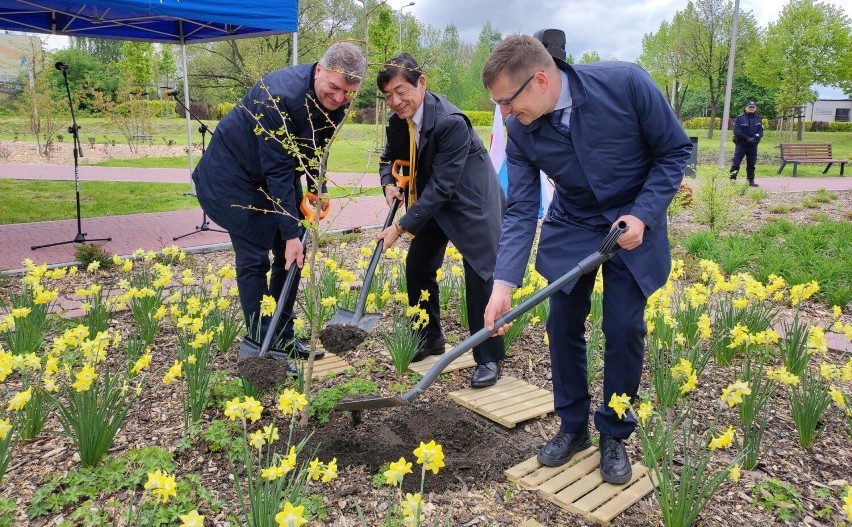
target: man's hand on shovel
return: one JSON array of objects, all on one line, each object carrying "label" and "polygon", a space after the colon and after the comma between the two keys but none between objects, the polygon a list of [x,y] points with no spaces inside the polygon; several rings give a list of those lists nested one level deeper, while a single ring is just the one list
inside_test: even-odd
[{"label": "man's hand on shovel", "polygon": [[302,269],[304,261],[304,252],[302,244],[299,238],[294,238],[286,241],[284,254],[285,258],[285,270],[289,270],[291,265],[295,261],[297,266]]},{"label": "man's hand on shovel", "polygon": [[[494,283],[491,296],[485,310],[484,317],[484,326],[490,330],[494,329],[495,320],[502,315],[510,311],[511,303],[512,287],[502,283]],[[504,325],[497,330],[496,335],[504,335],[506,331],[510,328],[511,323]]]}]

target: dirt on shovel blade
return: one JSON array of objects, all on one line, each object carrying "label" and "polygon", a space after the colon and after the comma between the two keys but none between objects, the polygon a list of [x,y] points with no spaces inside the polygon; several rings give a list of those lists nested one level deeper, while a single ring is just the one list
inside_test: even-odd
[{"label": "dirt on shovel blade", "polygon": [[321,331],[319,337],[325,349],[331,353],[339,355],[353,350],[367,338],[367,332],[357,326],[349,324],[334,324],[326,327]]},{"label": "dirt on shovel blade", "polygon": [[281,360],[270,357],[263,357],[261,358],[253,357],[238,361],[237,366],[239,376],[260,389],[270,389],[282,384],[288,379],[288,360]]}]

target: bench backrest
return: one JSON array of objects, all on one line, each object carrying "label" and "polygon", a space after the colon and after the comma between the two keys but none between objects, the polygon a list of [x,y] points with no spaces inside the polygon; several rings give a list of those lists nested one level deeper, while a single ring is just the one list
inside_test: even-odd
[{"label": "bench backrest", "polygon": [[830,144],[820,144],[795,143],[791,144],[781,144],[781,156],[785,159],[832,159],[832,150]]}]

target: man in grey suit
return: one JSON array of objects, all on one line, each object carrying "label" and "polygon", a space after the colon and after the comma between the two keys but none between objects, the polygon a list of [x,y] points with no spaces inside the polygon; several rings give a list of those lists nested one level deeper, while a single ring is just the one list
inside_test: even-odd
[{"label": "man in grey suit", "polygon": [[[603,266],[603,329],[606,341],[602,404],[595,410],[594,423],[600,432],[601,474],[605,481],[618,484],[629,482],[633,473],[622,441],[632,434],[637,422],[631,414],[620,420],[608,403],[613,394],[627,394],[635,401],[641,377],[646,329],[643,316],[648,297],[666,282],[671,266],[665,213],[682,180],[692,146],[665,99],[646,72],[632,63],[612,62],[573,66],[551,56],[540,41],[528,36],[510,35],[495,49],[483,68],[483,82],[507,121],[508,200],[495,271],[495,286],[485,314],[486,327],[493,327],[495,319],[508,310],[513,286],[521,283],[536,230],[540,191],[540,169],[555,182],[555,195],[541,229],[536,268],[549,282],[558,278],[596,249],[615,223],[624,220],[630,229],[618,239],[622,250]],[[591,398],[587,386],[585,324],[596,273],[592,272],[551,296],[548,329],[555,409],[561,420],[560,431],[539,452],[538,459],[543,465],[558,466],[568,462],[575,453],[591,445],[587,427]]]},{"label": "man in grey suit", "polygon": [[[409,306],[423,306],[430,318],[422,333],[425,341],[414,357],[415,361],[445,352],[445,343],[440,324],[439,291],[436,274],[442,264],[448,241],[452,241],[463,257],[469,330],[472,334],[483,328],[483,313],[493,286],[493,274],[505,200],[496,174],[487,152],[466,116],[446,99],[427,91],[425,77],[416,61],[406,52],[386,61],[377,75],[377,84],[393,112],[387,128],[387,146],[382,156],[381,179],[388,204],[397,199],[407,201],[407,211],[398,222],[378,234],[386,251],[404,231],[414,235],[406,261],[406,275]],[[493,385],[500,376],[501,363],[505,354],[503,336],[490,338],[472,351],[477,365],[472,375],[471,386],[476,388]],[[414,151],[414,175],[405,194],[397,187],[391,174],[391,165],[394,160],[408,160]],[[421,299],[421,291],[428,292],[428,298]]]}]

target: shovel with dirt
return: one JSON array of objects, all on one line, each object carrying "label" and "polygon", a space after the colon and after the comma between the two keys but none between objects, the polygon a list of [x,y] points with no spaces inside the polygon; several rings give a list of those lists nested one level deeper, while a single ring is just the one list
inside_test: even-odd
[{"label": "shovel with dirt", "polygon": [[360,411],[390,407],[409,406],[434,382],[447,366],[459,357],[492,336],[502,326],[513,321],[570,283],[587,273],[596,269],[603,263],[609,260],[619,249],[618,237],[629,228],[625,222],[620,222],[609,233],[598,250],[578,263],[575,267],[540,291],[496,320],[494,324],[494,329],[490,330],[486,327],[475,333],[442,356],[412,389],[401,396],[385,397],[362,397],[341,400],[335,407],[334,411],[352,411],[353,424],[360,422]]},{"label": "shovel with dirt", "polygon": [[[282,290],[277,300],[277,303],[261,344],[247,335],[243,338],[238,355],[237,367],[239,376],[258,388],[267,389],[280,385],[290,376],[294,376],[297,372],[286,351],[271,347],[286,301],[301,269],[293,262],[287,272]],[[300,206],[303,214],[307,221],[314,222],[315,214],[308,204],[313,195],[309,193],[303,200]],[[304,247],[308,234],[307,229],[300,240]],[[328,212],[327,205],[322,211],[320,216],[321,220]],[[284,358],[279,359],[275,356]]]},{"label": "shovel with dirt", "polygon": [[[324,348],[331,353],[340,354],[352,350],[365,340],[367,335],[377,323],[380,317],[379,313],[364,313],[373,277],[382,252],[383,240],[378,240],[365,274],[361,291],[354,311],[339,309],[324,327],[319,336]],[[395,160],[392,169],[392,174],[397,182],[397,186],[406,191],[411,176],[403,176],[399,174],[399,168],[411,166],[408,161]],[[394,200],[382,228],[386,229],[391,225],[398,209],[400,201]]]}]

